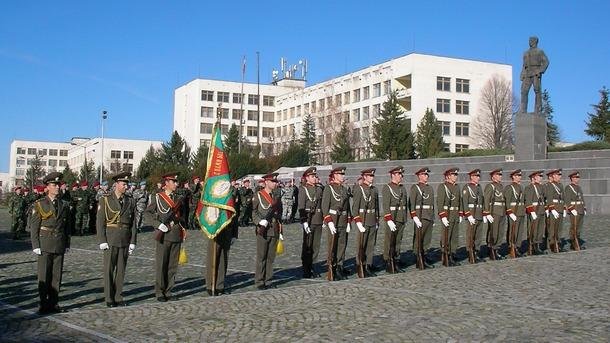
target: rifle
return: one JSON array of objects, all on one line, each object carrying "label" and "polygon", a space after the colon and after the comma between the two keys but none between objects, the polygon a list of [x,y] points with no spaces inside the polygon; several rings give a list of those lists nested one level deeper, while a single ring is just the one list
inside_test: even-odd
[{"label": "rifle", "polygon": [[537,220],[532,220],[529,227],[528,234],[528,255],[531,256],[533,255],[533,241],[534,227],[537,223],[538,220],[540,220],[540,218],[535,219]]},{"label": "rifle", "polygon": [[336,239],[336,234],[329,233],[331,234],[331,241],[329,246],[329,250],[327,256],[327,280],[330,281],[334,281],[333,258],[335,249]]},{"label": "rifle", "polygon": [[580,251],[580,246],[578,238],[578,221],[580,219],[576,216],[572,215],[572,227],[570,231],[571,231],[572,241],[572,246],[573,250],[578,251]]},{"label": "rifle", "polygon": [[509,256],[512,258],[516,258],[516,235],[515,230],[517,222],[518,221],[514,221],[510,226],[509,231]]},{"label": "rifle", "polygon": [[397,232],[395,231],[391,231],[390,234],[389,260],[390,266],[390,273],[396,273],[395,257],[396,249],[396,240]]},{"label": "rifle", "polygon": [[468,247],[467,245],[469,263],[473,264],[476,262],[474,254],[474,243],[475,245],[474,238],[474,225],[469,222],[468,224],[467,233],[467,241]]},{"label": "rifle", "polygon": [[415,226],[416,240],[417,244],[416,261],[416,265],[418,269],[423,270],[424,268],[423,255],[422,250],[422,235],[421,228],[418,228],[417,225],[413,225]]},{"label": "rifle", "polygon": [[357,274],[359,278],[364,278],[364,268],[363,263],[366,263],[366,261],[363,261],[364,253],[364,233],[358,231],[357,236],[357,243],[358,249],[356,258],[357,270]]},{"label": "rifle", "polygon": [[488,223],[487,240],[487,244],[489,252],[488,253],[491,260],[496,260],[496,256],[495,251],[493,247],[493,243],[495,240],[493,234],[493,230],[491,227],[492,223]]},{"label": "rifle", "polygon": [[442,230],[443,230],[442,237],[442,265],[446,267],[450,266],[449,265],[449,261],[448,236],[448,232],[449,228],[447,227],[443,227]]}]

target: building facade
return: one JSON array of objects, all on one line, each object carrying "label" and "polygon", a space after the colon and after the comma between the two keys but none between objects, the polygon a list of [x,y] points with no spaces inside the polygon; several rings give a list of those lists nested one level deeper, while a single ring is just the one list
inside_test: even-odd
[{"label": "building facade", "polygon": [[[209,143],[219,104],[222,112],[222,129],[225,134],[231,124],[239,125],[242,117],[242,137],[250,144],[260,143],[265,154],[276,154],[287,148],[291,141],[300,137],[304,117],[310,114],[314,118],[319,147],[319,160],[322,164],[331,162],[329,156],[335,137],[343,122],[347,121],[352,131],[352,139],[357,160],[372,157],[371,147],[372,127],[391,91],[396,90],[405,117],[410,120],[412,133],[416,131],[417,126],[428,108],[433,110],[442,129],[446,151],[457,152],[478,146],[472,137],[471,126],[479,111],[481,90],[492,76],[498,75],[512,83],[512,66],[503,64],[420,54],[410,54],[306,87],[304,81],[284,79],[269,85],[260,85],[260,91],[256,84],[243,84],[237,82],[196,79],[175,90],[174,129],[195,149],[200,145]],[[262,99],[259,115],[258,93]]]}]

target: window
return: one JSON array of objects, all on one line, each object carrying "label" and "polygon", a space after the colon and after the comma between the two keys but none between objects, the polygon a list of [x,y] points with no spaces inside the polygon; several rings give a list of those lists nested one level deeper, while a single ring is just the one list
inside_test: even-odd
[{"label": "window", "polygon": [[457,122],[456,125],[456,136],[469,136],[469,123]]},{"label": "window", "polygon": [[263,106],[274,106],[274,97],[272,96],[263,96]]},{"label": "window", "polygon": [[296,115],[297,117],[301,117],[301,105],[298,105],[296,108]]},{"label": "window", "polygon": [[217,92],[217,102],[229,103],[229,92],[219,92],[221,91]]},{"label": "window", "polygon": [[368,120],[369,118],[369,106],[367,106],[362,108],[362,120]]},{"label": "window", "polygon": [[253,105],[258,105],[259,101],[258,102],[259,98],[258,95],[250,94],[248,96],[248,104]]},{"label": "window", "polygon": [[16,169],[16,176],[24,176],[25,174],[25,170],[23,169]]},{"label": "window", "polygon": [[437,113],[449,113],[450,111],[450,100],[448,99],[437,99]]},{"label": "window", "polygon": [[319,102],[319,110],[322,111],[325,109],[325,99],[320,99]]},{"label": "window", "polygon": [[369,138],[369,131],[370,131],[368,126],[361,128],[361,139],[366,140],[370,139]]},{"label": "window", "polygon": [[352,112],[352,121],[360,121],[360,109],[354,109]]},{"label": "window", "polygon": [[204,146],[209,147],[210,145],[210,140],[206,139],[200,139],[200,146]]},{"label": "window", "polygon": [[28,148],[27,151],[28,155],[36,155],[37,153],[37,149],[35,148]]},{"label": "window", "polygon": [[379,116],[380,112],[380,104],[376,104],[372,106],[373,110],[372,111],[372,116],[375,117]]},{"label": "window", "polygon": [[201,109],[201,117],[212,118],[214,117],[213,110],[213,108],[211,107],[206,107],[202,106]]},{"label": "window", "polygon": [[469,80],[467,79],[456,79],[456,92],[465,93],[469,93]]},{"label": "window", "polygon": [[288,119],[287,114],[287,109],[283,109],[285,110],[282,110],[282,120],[286,120]]},{"label": "window", "polygon": [[31,165],[33,164],[33,160],[32,158],[28,158],[26,162],[26,165]]},{"label": "window", "polygon": [[253,137],[257,137],[258,135],[258,131],[256,126],[248,126],[247,129],[247,136]]},{"label": "window", "polygon": [[312,102],[311,103],[311,112],[313,113],[317,112],[316,106],[316,102],[314,101]]},{"label": "window", "polygon": [[57,165],[57,160],[53,160],[52,159],[48,160],[48,165],[51,167],[56,167]]},{"label": "window", "polygon": [[58,149],[49,149],[49,156],[58,156]]},{"label": "window", "polygon": [[308,114],[310,113],[309,110],[310,106],[309,108],[309,103],[305,103],[304,106],[304,114]]},{"label": "window", "polygon": [[110,166],[110,170],[112,173],[116,173],[120,171],[121,171],[121,163],[119,162],[111,162]]},{"label": "window", "polygon": [[40,160],[40,166],[47,166],[47,161],[45,160]]},{"label": "window", "polygon": [[243,101],[243,94],[241,93],[233,93],[233,103],[236,103],[241,104]]},{"label": "window", "polygon": [[446,152],[450,152],[450,143],[443,143],[443,151]]},{"label": "window", "polygon": [[123,151],[123,158],[126,159],[133,159],[134,157],[134,152],[132,151]]},{"label": "window", "polygon": [[367,86],[363,88],[363,94],[362,99],[364,100],[369,99],[370,95],[370,88],[371,87]]},{"label": "window", "polygon": [[277,137],[281,137],[281,127],[277,127],[276,130],[276,135]]},{"label": "window", "polygon": [[209,123],[201,123],[200,126],[200,133],[203,134],[211,134],[212,132],[213,124]]},{"label": "window", "polygon": [[295,116],[295,109],[296,108],[292,107],[290,109],[290,118],[294,118]]},{"label": "window", "polygon": [[450,88],[451,78],[438,76],[437,79],[437,90],[442,91],[448,91],[452,90]]},{"label": "window", "polygon": [[360,100],[360,89],[357,89],[353,91],[353,102],[359,102]]},{"label": "window", "polygon": [[328,108],[334,107],[333,106],[333,100],[332,96],[330,96],[326,98],[327,109]]},{"label": "window", "polygon": [[277,111],[276,113],[276,117],[275,121],[281,121],[282,112],[281,111]]},{"label": "window", "polygon": [[345,104],[349,104],[350,102],[350,92],[346,92],[344,93],[343,94],[343,103]]},{"label": "window", "polygon": [[263,117],[262,121],[265,122],[274,122],[274,113],[269,111],[264,111],[263,113]]},{"label": "window", "polygon": [[59,156],[66,157],[68,156],[68,150],[61,149],[59,152]]},{"label": "window", "polygon": [[341,94],[337,94],[336,96],[335,94],[335,98],[334,100],[335,106],[341,106],[342,104],[342,96]]},{"label": "window", "polygon": [[273,135],[273,128],[263,127],[262,130],[262,136],[265,137],[272,137]]},{"label": "window", "polygon": [[17,147],[17,154],[26,154],[26,149],[21,147]]},{"label": "window", "polygon": [[133,164],[131,163],[124,163],[122,166],[122,170],[125,172],[133,172]]},{"label": "window", "polygon": [[220,108],[219,111],[220,109],[221,118],[224,119],[229,119],[229,109],[227,108]]},{"label": "window", "polygon": [[23,158],[17,158],[16,161],[16,167],[22,167],[26,162],[27,161]]},{"label": "window", "polygon": [[116,159],[121,158],[121,151],[119,150],[111,150],[111,154],[110,154],[112,159]]},{"label": "window", "polygon": [[323,117],[319,117],[321,118],[318,118],[318,123],[319,123],[318,127],[321,129],[324,129],[325,127],[325,122]]},{"label": "window", "polygon": [[228,124],[221,124],[221,134],[226,135],[228,133],[229,129],[229,128]]},{"label": "window", "polygon": [[47,154],[47,149],[38,149],[38,155],[41,156],[46,156]]},{"label": "window", "polygon": [[438,123],[441,129],[442,133],[442,135],[447,136],[451,135],[450,134],[450,122],[446,121],[438,121]]},{"label": "window", "polygon": [[466,150],[470,149],[469,148],[469,145],[465,144],[456,144],[456,149],[455,151],[456,153],[459,152]]},{"label": "window", "polygon": [[349,111],[344,111],[342,114],[342,122],[344,122],[349,123],[350,121],[349,115]]},{"label": "window", "polygon": [[235,120],[240,120],[243,112],[241,109],[232,109],[232,119]]},{"label": "window", "polygon": [[202,90],[201,99],[203,101],[213,101],[214,91],[204,90]]},{"label": "window", "polygon": [[377,83],[373,85],[373,93],[372,97],[377,97],[381,96],[381,83]]},{"label": "window", "polygon": [[258,112],[253,110],[249,110],[248,112],[248,116],[247,118],[248,120],[252,120],[257,121],[258,119]]},{"label": "window", "polygon": [[456,100],[456,114],[460,114],[467,115],[469,114],[469,101]]},{"label": "window", "polygon": [[66,167],[68,165],[67,160],[59,160],[59,167]]},{"label": "window", "polygon": [[327,127],[332,128],[333,126],[333,124],[332,115],[328,115],[324,118],[326,118],[326,123]]},{"label": "window", "polygon": [[391,81],[389,80],[385,80],[383,84],[383,95],[386,95],[390,93],[391,91]]}]

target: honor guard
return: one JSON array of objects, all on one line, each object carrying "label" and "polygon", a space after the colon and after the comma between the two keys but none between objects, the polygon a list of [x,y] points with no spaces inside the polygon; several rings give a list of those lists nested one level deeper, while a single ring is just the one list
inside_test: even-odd
[{"label": "honor guard", "polygon": [[407,210],[408,198],[407,191],[402,184],[404,173],[404,166],[398,166],[389,170],[390,182],[382,187],[382,206],[381,213],[383,217],[382,223],[384,227],[384,246],[383,255],[386,266],[387,273],[395,273],[401,270],[402,265],[400,259],[400,247],[407,217]]},{"label": "honor guard", "polygon": [[565,205],[570,216],[570,234],[571,248],[576,251],[582,250],[586,249],[580,237],[583,225],[584,217],[586,214],[586,207],[582,189],[579,184],[580,179],[580,175],[578,171],[575,171],[569,174],[570,184],[565,187],[564,194]]},{"label": "honor guard", "polygon": [[323,220],[321,208],[322,192],[316,185],[316,181],[317,171],[315,167],[311,167],[304,171],[302,176],[305,182],[300,188],[299,192],[298,205],[299,216],[303,232],[303,238],[301,255],[303,274],[303,278],[319,277],[319,273],[315,269],[314,265],[317,260],[319,254]]},{"label": "honor guard", "polygon": [[416,263],[418,269],[430,268],[434,268],[431,261],[425,256],[425,252],[429,247],[431,239],[433,225],[434,211],[434,189],[428,184],[428,180],[430,171],[426,166],[415,172],[419,182],[411,186],[409,197],[409,209],[411,217],[414,222],[413,250],[416,255]]},{"label": "honor guard", "polygon": [[540,183],[542,179],[543,171],[535,171],[529,175],[530,180],[530,184],[526,186],[523,193],[526,211],[529,218],[528,225],[528,255],[539,254],[543,254],[542,247],[541,248],[545,227],[545,220],[544,216],[545,212],[545,201],[542,186]]},{"label": "honor guard", "polygon": [[453,266],[457,265],[455,254],[457,250],[459,237],[459,224],[461,223],[463,214],[461,202],[461,194],[459,186],[456,184],[459,170],[458,168],[450,168],[444,172],[444,182],[438,186],[437,193],[437,211],[442,224],[441,241],[442,264],[445,266]]},{"label": "honor guard", "polygon": [[131,173],[124,172],[115,175],[111,178],[114,182],[113,191],[100,199],[97,209],[96,229],[99,247],[103,252],[103,275],[105,303],[107,307],[125,306],[122,293],[128,256],[134,252],[137,241],[137,225],[135,220],[136,212],[136,201],[126,194]]},{"label": "honor guard", "polygon": [[278,239],[281,232],[281,199],[272,195],[278,184],[277,177],[279,173],[271,173],[262,177],[264,184],[264,188],[257,192],[254,198],[252,216],[253,220],[256,225],[256,240],[257,248],[256,257],[255,284],[258,289],[262,290],[271,286],[271,282],[273,275],[273,263],[275,258]]},{"label": "honor guard", "polygon": [[357,236],[357,245],[356,266],[359,278],[375,276],[372,264],[373,262],[373,255],[378,227],[379,210],[378,195],[377,190],[373,185],[376,168],[361,170],[363,181],[361,185],[353,187],[353,197],[352,212],[354,216],[353,220],[358,229]]},{"label": "honor guard", "polygon": [[343,184],[345,175],[345,167],[337,167],[330,171],[329,180],[329,184],[323,189],[321,207],[324,218],[324,222],[328,229],[327,279],[330,281],[346,279],[348,273],[344,270],[345,253],[349,229],[349,219],[350,215],[349,202],[349,197],[347,189]]},{"label": "honor guard", "polygon": [[506,214],[508,217],[507,240],[510,257],[519,257],[525,254],[525,243],[527,236],[524,199],[521,183],[522,175],[521,169],[517,169],[510,173],[512,182],[504,188],[504,196],[506,204]]},{"label": "honor guard", "polygon": [[504,257],[500,254],[499,250],[501,246],[503,233],[506,211],[506,205],[503,192],[504,188],[501,182],[503,173],[502,174],[502,169],[496,169],[490,172],[490,177],[492,182],[486,185],[484,192],[483,221],[488,223],[487,236],[487,242],[488,254],[491,260],[501,259]]},{"label": "honor guard", "polygon": [[549,180],[543,187],[543,189],[548,217],[547,225],[546,229],[547,233],[547,245],[550,251],[556,253],[564,250],[563,246],[565,242],[562,231],[563,218],[567,216],[567,212],[564,206],[563,194],[564,188],[560,182],[562,174],[562,169],[554,169],[547,173]]},{"label": "honor guard", "polygon": [[38,257],[37,265],[38,283],[38,288],[40,299],[39,314],[63,312],[58,304],[58,300],[62,275],[64,255],[70,249],[70,233],[67,225],[68,221],[69,204],[58,197],[62,174],[54,171],[43,178],[43,182],[46,186],[47,195],[43,198],[36,201],[31,212],[29,225],[31,232],[31,239],[33,251]]},{"label": "honor guard", "polygon": [[484,200],[483,195],[483,191],[479,183],[480,181],[480,169],[474,169],[468,173],[469,177],[469,182],[462,188],[462,207],[464,212],[464,216],[467,220],[466,241],[466,246],[468,254],[469,263],[475,263],[480,261],[479,254],[479,249],[482,244],[483,236],[483,230],[482,226],[483,218],[483,204]]}]

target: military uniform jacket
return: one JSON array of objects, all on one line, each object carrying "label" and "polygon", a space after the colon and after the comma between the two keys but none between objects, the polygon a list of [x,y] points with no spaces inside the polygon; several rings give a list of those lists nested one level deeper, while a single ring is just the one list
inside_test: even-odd
[{"label": "military uniform jacket", "polygon": [[405,187],[401,184],[397,184],[390,182],[382,187],[382,197],[383,201],[382,210],[384,220],[387,221],[391,220],[398,223],[405,223],[407,219],[408,196]]},{"label": "military uniform jacket", "polygon": [[353,201],[352,208],[353,220],[357,222],[362,222],[368,226],[373,226],[377,224],[379,215],[378,193],[376,187],[363,184],[359,186],[354,186],[353,190]]},{"label": "military uniform jacket", "polygon": [[96,225],[98,240],[99,243],[108,243],[109,246],[124,248],[131,244],[136,244],[137,240],[137,230],[134,218],[136,206],[136,202],[132,197],[125,195],[122,198],[122,206],[114,191],[109,195],[101,198],[97,208]]},{"label": "military uniform jacket", "polygon": [[239,190],[240,204],[242,207],[246,206],[251,206],[252,204],[254,194],[253,189],[242,186]]},{"label": "military uniform jacket", "polygon": [[530,183],[529,185],[525,187],[523,194],[526,211],[528,214],[533,212],[539,215],[544,214],[545,208],[544,195],[542,189],[542,185]]},{"label": "military uniform jacket", "polygon": [[42,252],[61,254],[65,253],[65,249],[70,247],[70,238],[68,224],[69,204],[61,199],[56,198],[57,209],[55,209],[50,199],[47,196],[35,202],[29,217],[30,221],[29,225],[31,233],[32,249],[40,248]]},{"label": "military uniform jacket", "polygon": [[565,205],[568,211],[575,209],[579,215],[582,215],[586,209],[586,205],[585,205],[583,193],[580,185],[570,184],[565,187],[564,194]]},{"label": "military uniform jacket", "polygon": [[472,216],[478,220],[482,220],[483,214],[483,206],[484,198],[482,189],[480,184],[467,183],[462,190],[462,206],[464,213],[464,217]]},{"label": "military uniform jacket", "polygon": [[[252,214],[253,222],[257,225],[263,219],[267,220],[268,224],[266,228],[268,229],[266,235],[269,236],[275,236],[277,230],[279,230],[279,225],[277,225],[281,220],[282,213],[281,206],[281,200],[277,197],[273,197],[263,189],[257,193],[253,201],[253,210]],[[273,228],[273,230],[269,230],[269,228]]]},{"label": "military uniform jacket", "polygon": [[434,191],[431,185],[422,183],[418,183],[411,186],[409,197],[409,208],[410,214],[412,218],[416,216],[422,219],[433,221],[434,219]]},{"label": "military uniform jacket", "polygon": [[14,193],[10,201],[10,212],[13,216],[18,217],[22,217],[24,213],[26,210],[26,202],[24,196]]},{"label": "military uniform jacket", "polygon": [[349,197],[347,189],[345,186],[338,184],[332,183],[325,187],[322,196],[321,208],[325,223],[333,222],[338,227],[347,227],[350,215],[349,202]]},{"label": "military uniform jacket", "polygon": [[501,183],[493,182],[485,186],[484,197],[483,215],[489,215],[504,216],[506,212],[506,204],[504,196],[504,188]]},{"label": "military uniform jacket", "polygon": [[553,209],[561,213],[564,209],[563,190],[563,186],[559,183],[549,182],[543,186],[543,191],[545,199],[546,204],[546,208],[550,211]]},{"label": "military uniform jacket", "polygon": [[300,187],[298,194],[298,203],[297,207],[299,211],[299,215],[301,223],[307,222],[311,225],[321,225],[323,220],[321,207],[322,201],[322,190],[318,187],[314,185],[309,185],[307,184]]},{"label": "military uniform jacket", "polygon": [[81,212],[87,212],[89,209],[93,204],[94,199],[94,195],[88,190],[79,189],[75,193],[73,197],[73,201],[75,201],[75,205],[77,210]]},{"label": "military uniform jacket", "polygon": [[513,182],[504,188],[504,196],[506,204],[506,215],[514,214],[517,216],[524,216],[525,214],[524,196],[523,194],[521,185]]},{"label": "military uniform jacket", "polygon": [[440,218],[447,218],[451,220],[454,220],[463,215],[461,200],[461,193],[458,185],[445,182],[438,186],[437,193],[437,208],[438,214]]},{"label": "military uniform jacket", "polygon": [[186,220],[188,215],[187,206],[184,198],[179,197],[175,192],[167,196],[164,191],[156,193],[154,203],[157,222],[165,224],[168,227],[169,231],[163,235],[163,239],[172,242],[182,242],[184,235],[183,231],[186,227]]}]

